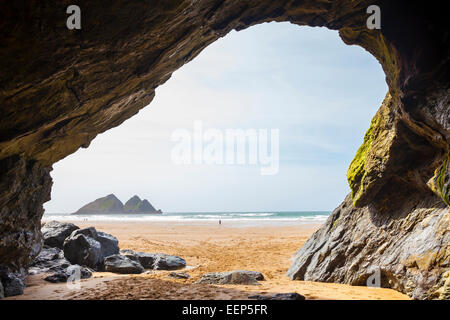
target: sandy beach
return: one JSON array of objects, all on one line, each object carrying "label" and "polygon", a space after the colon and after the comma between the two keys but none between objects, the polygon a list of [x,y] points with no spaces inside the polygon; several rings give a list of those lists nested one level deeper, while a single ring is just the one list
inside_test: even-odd
[{"label": "sandy beach", "polygon": [[[138,275],[120,275],[98,271],[89,279],[82,280],[78,288],[68,286],[64,283],[54,284],[43,281],[44,275],[35,275],[27,277],[27,287],[23,295],[7,299],[248,299],[249,295],[260,294],[297,292],[310,299],[408,299],[408,296],[390,289],[359,287],[337,284],[302,281],[291,281],[285,275],[291,263],[290,258],[319,226],[312,224],[297,224],[293,223],[276,226],[243,226],[235,222],[226,222],[219,226],[216,222],[183,223],[171,222],[96,222],[74,222],[81,227],[95,226],[99,230],[114,234],[119,240],[120,249],[129,249],[153,253],[160,252],[177,255],[185,259],[187,263],[186,269],[181,271],[188,273],[192,277],[188,279],[175,279],[168,277],[169,271],[151,271]],[[193,284],[203,273],[229,271],[233,270],[251,270],[263,272],[265,279],[259,286],[245,285],[219,285]]]}]

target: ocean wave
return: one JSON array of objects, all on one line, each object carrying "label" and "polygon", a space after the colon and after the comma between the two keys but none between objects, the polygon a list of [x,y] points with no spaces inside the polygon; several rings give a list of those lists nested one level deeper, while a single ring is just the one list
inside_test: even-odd
[{"label": "ocean wave", "polygon": [[79,215],[57,214],[46,214],[42,217],[44,221],[54,220],[73,221],[100,221],[162,221],[178,221],[193,222],[221,220],[228,221],[286,221],[309,222],[324,222],[328,217],[329,213],[301,212],[296,213],[276,212],[270,213],[266,212],[262,213],[240,213],[234,212],[232,213],[200,213],[196,214],[192,213],[175,214],[177,213],[158,215],[107,215],[103,214],[95,215]]}]

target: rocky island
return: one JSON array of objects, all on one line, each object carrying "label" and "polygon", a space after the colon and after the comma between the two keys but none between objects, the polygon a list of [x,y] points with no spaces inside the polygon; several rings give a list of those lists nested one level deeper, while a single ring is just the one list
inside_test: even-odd
[{"label": "rocky island", "polygon": [[73,215],[82,214],[113,214],[136,213],[140,214],[143,213],[158,214],[162,214],[162,211],[160,209],[156,210],[150,203],[147,199],[142,200],[136,195],[129,199],[124,205],[113,193],[104,197],[99,198],[85,205],[75,212]]}]

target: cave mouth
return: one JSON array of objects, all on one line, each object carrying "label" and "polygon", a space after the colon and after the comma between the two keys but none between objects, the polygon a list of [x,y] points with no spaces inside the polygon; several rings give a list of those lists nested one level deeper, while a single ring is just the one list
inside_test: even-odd
[{"label": "cave mouth", "polygon": [[[330,273],[327,267],[317,268],[314,275],[309,272],[319,260],[329,266],[348,266],[353,258],[342,260],[340,254],[323,261],[324,253],[317,248],[342,243],[352,249],[351,254],[356,255],[368,249],[380,267],[394,267],[392,262],[408,264],[394,273],[403,291],[418,298],[446,297],[448,285],[443,275],[448,271],[448,250],[445,232],[448,228],[450,162],[448,97],[449,49],[445,12],[423,2],[405,1],[378,1],[383,17],[381,30],[369,30],[366,24],[369,2],[344,0],[336,2],[313,1],[309,2],[237,1],[168,1],[155,9],[152,3],[117,2],[113,7],[80,0],[79,5],[85,10],[83,31],[67,33],[64,3],[49,7],[42,1],[27,2],[26,9],[20,10],[21,4],[6,3],[2,8],[1,63],[0,74],[2,110],[6,116],[0,120],[0,169],[2,173],[0,188],[1,219],[0,232],[0,274],[3,283],[11,277],[20,277],[41,248],[40,224],[43,213],[43,203],[50,199],[52,165],[82,147],[86,148],[98,134],[119,125],[151,102],[156,88],[166,82],[174,71],[197,56],[204,48],[232,30],[241,30],[253,25],[271,21],[288,21],[298,25],[323,26],[337,31],[346,44],[357,44],[369,51],[382,64],[390,91],[372,121],[363,143],[350,165],[349,183],[352,193],[334,213],[336,224],[325,227],[302,248],[306,260],[297,259],[291,278],[351,283],[353,279],[339,268]],[[365,247],[348,239],[350,233],[362,229],[378,243]],[[438,249],[444,252],[423,265],[422,258]],[[420,229],[422,220],[433,215],[434,219],[427,219],[428,232]],[[393,221],[389,215],[404,212],[400,219]],[[374,226],[384,226],[388,232],[382,233]],[[405,256],[416,257],[416,261],[406,261]],[[394,251],[397,256],[389,260],[389,253]],[[383,250],[371,252],[378,244]],[[424,279],[423,272],[434,275]],[[357,275],[359,266],[352,264]],[[389,239],[386,234],[397,236]]]},{"label": "cave mouth", "polygon": [[[47,213],[75,212],[84,204],[113,193],[122,201],[136,194],[145,197],[149,196],[164,212],[204,212],[329,211],[336,207],[349,191],[345,173],[373,116],[382,102],[387,89],[383,72],[377,61],[360,47],[344,45],[336,32],[323,28],[300,27],[286,22],[282,23],[273,22],[257,25],[238,32],[233,32],[209,46],[197,57],[175,73],[157,92],[152,104],[118,127],[98,136],[88,148],[79,150],[53,166],[52,200],[44,205]],[[249,142],[250,135],[245,137],[245,150],[235,147],[243,154],[234,154],[234,160],[245,158],[243,163],[227,163],[228,149],[225,140],[221,152],[222,159],[209,164],[205,155],[210,142],[204,139],[208,134],[220,131],[222,140],[229,129],[240,130],[267,131],[269,150],[271,130],[279,130],[277,173],[265,175],[259,157],[255,155],[256,163],[249,164],[250,143],[258,149],[258,139]],[[185,141],[173,140],[174,134],[181,129],[191,132],[191,138],[195,137],[196,126],[200,121],[203,158],[198,162],[193,161],[194,148],[189,148],[190,157],[187,162],[177,163],[172,157],[174,149]],[[175,195],[185,207],[174,207],[171,198]],[[270,185],[280,185],[281,191],[273,190]],[[256,203],[255,195],[264,200]],[[187,187],[190,196],[184,195]],[[205,199],[196,202],[190,199]],[[238,145],[242,141],[232,140]]]}]

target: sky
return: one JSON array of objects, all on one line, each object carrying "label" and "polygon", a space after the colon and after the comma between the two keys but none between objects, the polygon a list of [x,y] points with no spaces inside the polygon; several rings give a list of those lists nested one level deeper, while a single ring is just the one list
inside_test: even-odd
[{"label": "sky", "polygon": [[[176,71],[166,83],[156,89],[156,96],[151,104],[119,126],[97,136],[87,149],[82,149],[54,164],[52,174],[54,183],[50,201],[43,205],[48,213],[68,213],[97,198],[113,193],[124,203],[135,194],[147,199],[156,207],[167,212],[263,211],[330,211],[339,205],[350,190],[346,178],[347,168],[363,140],[364,134],[388,90],[380,63],[361,47],[344,45],[337,32],[322,28],[301,27],[288,23],[273,22],[255,26],[239,32],[233,31],[204,49],[195,59]],[[262,175],[260,164],[181,164],[174,160],[173,153],[181,140],[174,140],[174,132],[194,132],[194,123],[200,123],[204,131],[211,129],[223,134],[226,129],[263,130],[279,130],[279,164],[276,174]]]}]

